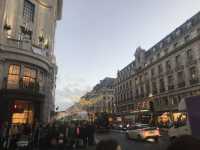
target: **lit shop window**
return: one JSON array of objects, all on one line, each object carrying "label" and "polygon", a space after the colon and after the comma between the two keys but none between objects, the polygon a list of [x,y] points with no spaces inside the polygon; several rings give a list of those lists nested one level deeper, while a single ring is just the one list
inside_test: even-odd
[{"label": "lit shop window", "polygon": [[25,67],[24,69],[23,82],[23,87],[28,88],[30,87],[35,83],[36,79],[36,70],[29,68]]},{"label": "lit shop window", "polygon": [[7,88],[12,89],[19,87],[18,86],[19,81],[20,67],[19,65],[10,65],[9,68],[8,75]]}]

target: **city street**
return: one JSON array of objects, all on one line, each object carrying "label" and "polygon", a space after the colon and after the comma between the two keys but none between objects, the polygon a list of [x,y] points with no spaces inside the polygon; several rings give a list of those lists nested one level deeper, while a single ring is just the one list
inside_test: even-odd
[{"label": "city street", "polygon": [[161,139],[160,137],[159,142],[147,142],[141,141],[127,140],[125,137],[124,133],[109,132],[111,133],[107,134],[98,134],[97,137],[98,140],[111,138],[115,139],[121,144],[122,148],[122,150],[165,150],[169,142],[168,138],[165,136],[161,136]]}]

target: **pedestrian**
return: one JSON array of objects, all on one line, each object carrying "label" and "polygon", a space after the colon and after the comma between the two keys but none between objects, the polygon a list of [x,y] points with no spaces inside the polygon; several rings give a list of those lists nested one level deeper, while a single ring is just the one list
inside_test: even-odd
[{"label": "pedestrian", "polygon": [[98,143],[96,147],[96,150],[121,150],[121,146],[120,145],[116,140],[112,139],[106,139],[108,140],[103,140]]},{"label": "pedestrian", "polygon": [[69,124],[65,124],[65,128],[64,137],[65,141],[64,139],[65,144],[69,145],[67,144],[69,144]]},{"label": "pedestrian", "polygon": [[88,143],[89,145],[93,145],[95,142],[94,143],[95,135],[95,128],[94,124],[90,123],[88,126]]},{"label": "pedestrian", "polygon": [[72,148],[76,148],[76,142],[75,144],[76,140],[75,142],[76,138],[76,131],[75,124],[72,123],[69,128],[69,132],[70,146]]}]

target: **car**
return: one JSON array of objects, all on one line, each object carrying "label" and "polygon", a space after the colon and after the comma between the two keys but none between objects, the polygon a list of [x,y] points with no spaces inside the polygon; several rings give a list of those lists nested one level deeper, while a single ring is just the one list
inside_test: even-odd
[{"label": "car", "polygon": [[145,124],[135,124],[135,126],[131,128],[126,131],[126,138],[129,139],[145,140],[150,139],[155,139],[153,140],[158,141],[159,137],[160,137],[160,133],[159,128],[150,126],[151,125]]}]

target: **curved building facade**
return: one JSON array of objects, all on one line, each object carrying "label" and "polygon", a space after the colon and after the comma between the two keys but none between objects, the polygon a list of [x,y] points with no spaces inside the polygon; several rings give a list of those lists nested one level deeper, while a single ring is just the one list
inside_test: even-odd
[{"label": "curved building facade", "polygon": [[1,0],[0,3],[0,122],[21,123],[29,123],[31,124],[37,121],[44,122],[48,122],[53,114],[54,110],[55,93],[57,68],[54,53],[54,41],[56,22],[61,19],[62,0]]}]

